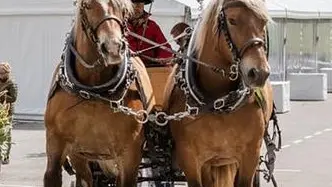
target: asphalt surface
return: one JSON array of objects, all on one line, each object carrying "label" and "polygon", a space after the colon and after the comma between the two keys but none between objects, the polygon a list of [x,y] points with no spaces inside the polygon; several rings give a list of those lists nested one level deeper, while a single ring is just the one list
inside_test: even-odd
[{"label": "asphalt surface", "polygon": [[[283,149],[277,155],[277,160],[275,174],[279,187],[332,187],[332,150],[331,146],[332,140],[332,95],[329,96],[327,101],[313,102],[291,102],[291,111],[284,114],[278,114],[279,123],[282,131],[283,139]],[[16,125],[13,131],[13,140],[15,144],[12,147],[11,161],[9,165],[2,166],[0,176],[0,187],[33,187],[42,186],[43,174],[46,166],[45,145],[45,133],[43,124],[38,124],[32,123],[30,124],[20,124]],[[70,182],[73,178],[69,177],[64,171],[64,186],[70,186]],[[272,183],[266,184],[262,179],[262,187],[272,187]]]}]

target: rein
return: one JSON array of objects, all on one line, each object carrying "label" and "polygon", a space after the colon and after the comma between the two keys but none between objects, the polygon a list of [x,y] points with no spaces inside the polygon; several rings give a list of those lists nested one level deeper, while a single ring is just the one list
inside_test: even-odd
[{"label": "rein", "polygon": [[[184,54],[164,46],[139,35],[126,29],[125,22],[120,21],[119,19],[113,16],[106,16],[94,27],[89,24],[85,11],[88,7],[82,0],[82,5],[80,11],[82,18],[82,24],[85,32],[92,42],[96,45],[99,55],[102,56],[98,37],[96,36],[96,32],[102,23],[108,20],[115,20],[122,28],[123,35],[128,34],[145,42],[174,54],[186,61],[185,64],[189,64],[190,61],[208,68],[224,77],[226,76],[226,71],[221,68],[207,64],[194,58],[188,53],[189,55]],[[146,111],[137,113],[133,116],[139,116],[143,118],[142,122],[151,121],[161,126],[163,126],[167,124],[169,120],[180,120],[185,117],[198,115],[200,109],[205,103],[199,99],[192,89],[188,77],[188,76],[183,73],[188,73],[187,69],[180,69],[182,73],[177,75],[177,83],[184,92],[187,98],[193,98],[196,100],[196,104],[189,104],[187,99],[186,111],[168,115],[162,111],[155,114],[148,114]],[[249,47],[266,44],[262,39],[254,38],[248,40],[240,50],[237,49],[232,40],[227,26],[226,17],[223,10],[219,14],[220,28],[223,32],[227,43],[233,55],[233,63],[230,68],[229,79],[233,81],[237,80],[239,76],[239,64],[242,56]],[[213,101],[212,103],[212,107],[215,111],[222,112],[229,112],[234,110],[240,106],[246,98],[245,96],[252,92],[244,85],[243,81],[241,81],[239,89]],[[127,113],[133,114],[133,112],[128,112],[129,108],[121,110],[121,101],[116,102],[108,100],[110,104],[116,106],[111,108]],[[76,51],[76,54],[73,46],[70,47],[81,63],[85,62]],[[100,95],[88,92],[84,92],[85,95],[93,96],[105,100],[105,98],[100,97]],[[90,68],[95,67],[95,65],[100,63],[99,59],[93,65],[87,66]],[[192,33],[185,31],[179,38]],[[190,40],[194,40],[192,36]]]},{"label": "rein", "polygon": [[129,31],[128,30],[128,34],[136,38],[140,39],[145,42],[155,46],[157,46],[166,51],[174,54],[182,58],[183,59],[187,60],[187,59],[198,64],[211,69],[214,72],[219,74],[224,77],[225,75],[225,70],[222,69],[208,64],[198,60],[192,57],[182,53],[166,47],[159,44],[153,41],[139,35],[133,32]]},{"label": "rein", "polygon": [[[176,79],[176,83],[184,93],[186,97],[186,107],[185,111],[169,115],[164,112],[158,112],[149,119],[161,126],[166,125],[171,120],[180,120],[185,117],[198,115],[201,111],[214,111],[220,113],[229,113],[243,106],[248,97],[253,92],[250,90],[241,79],[237,90],[229,92],[227,95],[208,102],[204,101],[204,97],[197,88],[198,87],[191,82],[192,76],[189,72],[191,62],[201,65],[210,69],[224,77],[227,75],[225,69],[219,68],[198,60],[192,57],[192,49],[189,48],[187,53],[188,55],[180,53],[162,46],[159,48],[175,54],[182,58],[185,63],[181,63],[177,74],[175,78]],[[228,28],[226,16],[224,10],[230,7],[237,6],[239,5],[235,1],[235,3],[226,4],[218,16],[219,22],[219,33],[223,33],[227,44],[232,54],[232,63],[228,78],[232,81],[238,80],[240,72],[239,71],[239,65],[244,54],[250,47],[263,46],[265,50],[268,50],[268,41],[266,42],[266,38],[264,35],[264,40],[260,38],[251,38],[239,49],[237,48],[232,39]],[[158,45],[156,43],[138,35],[130,32],[129,34],[133,36],[153,45]],[[194,35],[191,36],[191,42],[192,44]]]},{"label": "rein", "polygon": [[[162,44],[154,45],[151,47],[138,51],[132,53],[132,56],[137,56],[147,51],[157,48],[161,46],[165,46],[166,44],[177,40],[186,36],[188,36],[192,34],[192,29],[188,28],[186,29],[180,34],[178,36],[163,43]],[[139,39],[146,38],[144,37],[139,35],[137,36],[141,36],[137,38]]]},{"label": "rein", "polygon": [[[219,22],[220,26],[219,27],[220,31],[224,33],[224,36],[230,50],[231,50],[233,57],[233,63],[230,68],[230,72],[228,74],[230,80],[233,81],[237,80],[239,75],[239,69],[238,67],[245,52],[251,47],[259,45],[263,45],[268,55],[269,45],[268,40],[264,36],[264,40],[260,38],[252,38],[247,41],[240,50],[238,50],[231,38],[227,25],[226,17],[224,13],[224,8],[219,15]],[[215,73],[219,74],[223,77],[226,77],[226,70],[206,63],[201,61],[197,59],[164,46],[166,43],[174,41],[178,39],[192,33],[186,30],[177,37],[166,42],[162,44],[159,44],[153,41],[135,33],[127,30],[127,34],[128,34],[149,44],[154,46],[153,47],[147,48],[133,53],[133,56],[136,56],[144,52],[158,47],[168,52],[172,53],[176,55],[184,60],[190,60],[190,61],[210,69]]]}]

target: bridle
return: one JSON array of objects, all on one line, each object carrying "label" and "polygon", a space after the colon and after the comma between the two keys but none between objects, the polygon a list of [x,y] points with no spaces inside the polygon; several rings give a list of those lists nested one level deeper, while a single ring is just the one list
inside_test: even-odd
[{"label": "bridle", "polygon": [[107,21],[114,21],[121,27],[122,39],[124,50],[127,50],[127,44],[125,41],[125,34],[127,29],[126,22],[114,15],[110,15],[106,14],[100,21],[98,21],[96,25],[92,25],[89,21],[86,12],[87,9],[90,9],[89,5],[83,0],[81,2],[81,4],[79,9],[79,13],[81,17],[81,22],[84,32],[95,47],[97,51],[98,55],[98,59],[93,63],[87,63],[76,50],[72,45],[70,47],[72,51],[78,59],[81,64],[85,67],[90,69],[99,66],[103,65],[104,58],[103,57],[103,51],[102,46],[99,39],[97,35],[97,32],[100,26]]},{"label": "bridle", "polygon": [[125,21],[122,21],[121,19],[114,15],[107,15],[107,14],[99,21],[97,23],[94,27],[89,21],[86,14],[86,9],[90,9],[90,8],[85,1],[82,1],[81,4],[80,9],[81,23],[83,27],[84,30],[93,43],[98,44],[99,42],[98,35],[97,37],[97,32],[100,26],[105,22],[109,20],[112,20],[116,22],[121,27],[122,35],[124,35],[126,27]]},{"label": "bridle", "polygon": [[232,54],[232,64],[230,68],[229,78],[232,82],[233,81],[237,80],[239,75],[239,65],[243,56],[248,49],[252,47],[259,46],[263,46],[267,54],[268,54],[268,48],[265,35],[263,39],[258,37],[252,38],[245,42],[243,46],[241,48],[237,48],[231,37],[231,35],[228,28],[227,22],[227,18],[225,12],[226,9],[232,7],[236,7],[241,6],[238,1],[234,1],[224,4],[224,5],[220,12],[219,17],[219,24],[218,29],[219,29],[218,33],[223,33],[227,44]]}]

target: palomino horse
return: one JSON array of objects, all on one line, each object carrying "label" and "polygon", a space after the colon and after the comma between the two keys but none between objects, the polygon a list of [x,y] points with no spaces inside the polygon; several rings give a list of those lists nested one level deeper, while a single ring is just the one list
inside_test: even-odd
[{"label": "palomino horse", "polygon": [[100,163],[100,167],[109,175],[115,176],[117,186],[126,187],[135,186],[138,169],[141,159],[141,149],[144,137],[142,130],[142,125],[146,120],[150,101],[153,106],[152,90],[147,73],[141,61],[129,57],[128,47],[124,37],[126,30],[125,21],[132,11],[130,0],[78,0],[76,20],[72,31],[67,40],[65,50],[60,63],[55,72],[45,114],[47,161],[47,166],[44,178],[44,187],[60,187],[62,183],[62,167],[68,155],[76,172],[76,177],[81,180],[87,187],[92,187],[92,175],[87,161],[96,161]]},{"label": "palomino horse", "polygon": [[[175,156],[178,164],[185,174],[190,187],[251,187],[253,183],[253,178],[259,162],[260,150],[265,129],[271,115],[273,108],[272,88],[268,80],[269,72],[269,66],[266,55],[265,34],[267,23],[270,19],[263,0],[212,0],[204,13],[193,34],[188,51],[189,56],[198,59],[194,60],[190,59],[175,69],[170,76],[170,82],[165,89],[171,93],[166,94],[166,112],[175,116],[181,116],[182,120],[176,121],[170,121],[171,130],[175,143]],[[185,116],[193,116],[190,118],[182,118]],[[178,86],[173,88],[175,81]]]}]

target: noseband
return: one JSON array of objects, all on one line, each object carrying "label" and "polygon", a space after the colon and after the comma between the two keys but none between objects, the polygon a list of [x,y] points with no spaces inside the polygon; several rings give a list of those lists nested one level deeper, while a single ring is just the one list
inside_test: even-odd
[{"label": "noseband", "polygon": [[[225,15],[225,10],[230,7],[236,7],[237,1],[234,1],[224,6],[220,13],[219,18],[219,25],[218,30],[219,28],[219,33],[224,33],[224,36],[227,44],[229,48],[232,53],[232,64],[230,70],[230,74],[229,79],[233,81],[237,80],[237,79],[239,75],[239,65],[246,51],[251,48],[257,46],[263,46],[267,54],[268,54],[268,48],[265,35],[263,39],[258,37],[252,38],[245,42],[245,44],[239,49],[237,48],[232,39],[228,28],[226,14]],[[240,6],[242,5],[237,5]]]},{"label": "noseband", "polygon": [[83,28],[84,29],[86,33],[94,43],[98,43],[99,41],[97,34],[98,28],[105,22],[109,20],[113,20],[114,21],[118,24],[120,25],[122,33],[124,36],[125,29],[125,25],[124,21],[113,15],[106,15],[94,26],[89,22],[86,13],[85,9],[89,9],[88,4],[87,6],[86,2],[82,1],[82,3],[80,9],[81,21]]},{"label": "noseband", "polygon": [[82,65],[87,68],[93,68],[97,66],[102,65],[103,58],[102,54],[103,54],[100,43],[100,41],[97,35],[97,32],[99,28],[104,22],[114,20],[121,28],[123,43],[124,47],[125,45],[125,49],[127,49],[126,44],[124,41],[126,29],[127,28],[125,22],[126,21],[123,21],[119,18],[113,15],[105,15],[95,26],[91,24],[90,23],[86,14],[86,9],[90,8],[87,4],[86,2],[82,1],[80,8],[81,23],[84,31],[88,38],[89,38],[96,48],[98,53],[98,59],[92,64],[86,63],[80,56],[77,52],[76,50],[73,51],[76,56],[79,56],[78,58]]}]

